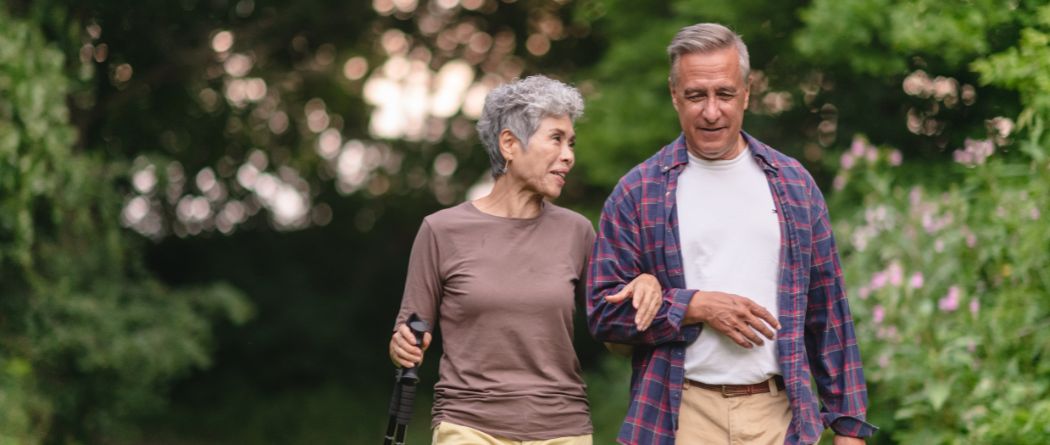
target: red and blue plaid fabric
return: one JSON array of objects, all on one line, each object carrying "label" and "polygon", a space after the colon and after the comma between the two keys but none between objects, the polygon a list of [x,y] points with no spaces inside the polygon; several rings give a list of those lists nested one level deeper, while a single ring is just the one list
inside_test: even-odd
[{"label": "red and blue plaid fabric", "polygon": [[[673,444],[682,394],[686,345],[698,337],[701,325],[681,325],[685,312],[695,290],[686,289],[680,250],[675,203],[677,180],[688,160],[684,137],[680,137],[625,175],[605,203],[590,265],[587,305],[589,331],[600,341],[635,345],[632,361],[631,402],[617,441],[624,444]],[[793,415],[785,444],[809,444],[817,442],[826,425],[842,436],[868,437],[877,429],[865,421],[867,395],[862,366],[825,201],[810,174],[798,162],[744,133],[749,149],[768,177],[781,227],[781,255],[778,292],[780,329],[777,339],[779,361]],[[628,301],[613,305],[603,300],[642,273],[655,274],[664,289],[664,303],[647,331],[639,332],[634,325],[634,309]],[[816,382],[816,395],[809,382]]]}]

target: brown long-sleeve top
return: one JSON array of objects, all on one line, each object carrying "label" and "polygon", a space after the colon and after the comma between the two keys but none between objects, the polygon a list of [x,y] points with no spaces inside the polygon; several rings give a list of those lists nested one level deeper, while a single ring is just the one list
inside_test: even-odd
[{"label": "brown long-sleeve top", "polygon": [[426,216],[414,242],[402,304],[395,326],[404,322],[413,311],[441,332],[443,350],[435,392],[432,425],[445,421],[478,429],[492,435],[517,440],[539,440],[589,434],[592,430],[584,384],[573,344],[573,313],[585,284],[585,270],[595,235],[592,225],[584,216],[546,202],[539,217],[528,219],[504,218],[480,212],[470,201]]}]

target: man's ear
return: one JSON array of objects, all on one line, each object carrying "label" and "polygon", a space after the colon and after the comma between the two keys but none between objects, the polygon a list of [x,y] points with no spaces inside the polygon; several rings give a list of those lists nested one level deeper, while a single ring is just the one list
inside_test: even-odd
[{"label": "man's ear", "polygon": [[749,106],[749,102],[751,81],[751,77],[750,72],[745,80],[744,100],[743,108],[746,110]]},{"label": "man's ear", "polygon": [[517,137],[508,129],[502,129],[498,138],[499,148],[501,153],[505,160],[510,161],[514,158],[521,149],[521,144]]}]

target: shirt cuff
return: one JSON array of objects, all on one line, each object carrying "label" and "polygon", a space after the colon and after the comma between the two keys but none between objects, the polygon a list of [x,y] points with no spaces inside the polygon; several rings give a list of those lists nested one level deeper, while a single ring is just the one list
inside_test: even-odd
[{"label": "shirt cuff", "polygon": [[688,305],[695,294],[697,290],[683,289],[672,289],[673,294],[672,303],[668,313],[668,319],[678,330],[680,334],[679,337],[682,341],[690,342],[694,341],[699,335],[700,329],[699,325],[693,325],[683,326],[683,322]]},{"label": "shirt cuff", "polygon": [[851,416],[839,416],[825,413],[823,416],[825,421],[829,424],[831,429],[838,435],[862,438],[872,436],[879,428],[860,418]]}]

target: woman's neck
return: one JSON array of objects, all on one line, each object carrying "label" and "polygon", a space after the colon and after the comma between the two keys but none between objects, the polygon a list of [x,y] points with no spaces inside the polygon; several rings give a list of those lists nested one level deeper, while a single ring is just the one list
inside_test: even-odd
[{"label": "woman's neck", "polygon": [[543,210],[543,196],[535,192],[527,190],[519,184],[515,184],[504,174],[496,179],[493,188],[488,195],[473,201],[476,208],[485,213],[506,218],[527,219],[538,217]]}]

